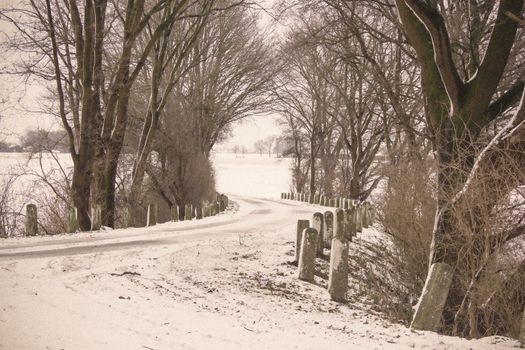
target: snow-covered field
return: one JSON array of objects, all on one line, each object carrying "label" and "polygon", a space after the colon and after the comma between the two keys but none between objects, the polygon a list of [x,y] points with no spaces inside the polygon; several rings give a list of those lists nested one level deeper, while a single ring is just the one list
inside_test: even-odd
[{"label": "snow-covered field", "polygon": [[217,185],[218,191],[227,193],[264,198],[272,197],[274,198],[282,192],[290,192],[291,177],[290,173],[291,165],[291,158],[271,158],[266,155],[250,154],[237,156],[233,154],[218,153],[213,155],[217,178]]},{"label": "snow-covered field", "polygon": [[[427,332],[416,332],[386,321],[361,303],[341,304],[330,302],[325,289],[327,276],[316,276],[316,285],[300,281],[296,277],[296,267],[287,263],[292,260],[295,223],[298,218],[308,218],[319,208],[307,204],[277,199],[280,193],[289,189],[288,161],[250,155],[245,158],[216,154],[215,159],[218,189],[229,194],[236,204],[220,215],[200,221],[161,224],[151,228],[139,228],[63,236],[13,239],[0,241],[0,349],[307,349],[509,349],[517,346],[517,342],[506,338],[494,337],[474,341],[442,336]],[[374,229],[365,230],[351,246],[350,255],[358,242],[379,235]]]}]

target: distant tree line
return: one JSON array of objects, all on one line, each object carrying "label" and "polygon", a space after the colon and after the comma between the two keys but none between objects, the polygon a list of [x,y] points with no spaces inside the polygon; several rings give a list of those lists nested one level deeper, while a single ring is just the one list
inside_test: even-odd
[{"label": "distant tree line", "polygon": [[68,147],[67,136],[65,132],[61,130],[30,129],[25,132],[16,143],[9,143],[4,141],[0,141],[0,152],[36,152],[34,153],[43,152],[68,152]]}]

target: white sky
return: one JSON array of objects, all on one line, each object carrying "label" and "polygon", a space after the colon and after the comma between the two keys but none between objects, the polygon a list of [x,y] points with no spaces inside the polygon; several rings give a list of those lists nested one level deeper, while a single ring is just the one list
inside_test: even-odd
[{"label": "white sky", "polygon": [[[58,128],[61,126],[55,118],[34,112],[38,109],[40,96],[44,88],[34,84],[28,86],[13,76],[0,75],[0,141],[16,142],[21,135],[28,129],[41,128]],[[230,148],[234,145],[242,145],[251,149],[255,141],[259,140],[271,135],[277,135],[281,133],[280,128],[275,124],[276,115],[265,115],[261,116],[254,116],[234,126],[232,137],[218,147],[223,148]],[[6,39],[1,33],[11,31],[5,21],[0,21],[0,41]],[[0,0],[0,7],[5,7],[13,3],[18,3],[18,0]],[[263,15],[262,21],[265,25],[270,22],[268,15]],[[266,6],[274,0],[263,0],[261,2]]]}]

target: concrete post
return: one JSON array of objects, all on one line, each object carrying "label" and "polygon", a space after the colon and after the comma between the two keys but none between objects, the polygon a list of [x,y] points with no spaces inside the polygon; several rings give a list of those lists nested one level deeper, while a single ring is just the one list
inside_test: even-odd
[{"label": "concrete post", "polygon": [[300,254],[301,250],[302,238],[302,234],[305,229],[309,228],[310,225],[309,220],[298,220],[297,223],[296,234],[295,255],[294,261],[298,263],[299,261]]},{"label": "concrete post", "polygon": [[314,283],[315,269],[316,249],[318,241],[318,233],[316,229],[312,228],[305,228],[302,233],[301,249],[298,267],[298,278],[302,280]]},{"label": "concrete post", "polygon": [[367,202],[365,202],[362,207],[362,222],[363,228],[368,228],[369,226],[369,203]]},{"label": "concrete post", "polygon": [[131,207],[128,205],[123,208],[123,224],[125,228],[130,227],[132,227],[134,224],[133,220],[132,211]]},{"label": "concrete post", "polygon": [[198,205],[196,208],[196,218],[197,220],[201,220],[203,217],[203,210],[202,205]]},{"label": "concrete post", "polygon": [[37,212],[37,208],[35,204],[27,204],[26,209],[26,235],[29,236],[33,236],[37,234],[38,234],[38,223]]},{"label": "concrete post", "polygon": [[147,221],[146,226],[151,226],[156,225],[157,221],[157,207],[156,203],[150,203],[148,206],[147,217]]},{"label": "concrete post", "polygon": [[333,237],[333,224],[334,220],[333,213],[332,211],[327,211],[324,213],[323,228],[323,240],[324,248],[330,248],[331,246],[331,241]]},{"label": "concrete post", "polygon": [[92,231],[96,231],[101,229],[101,219],[102,221],[101,214],[101,206],[97,204],[95,204],[91,209],[92,213],[91,228]]},{"label": "concrete post", "polygon": [[362,225],[362,214],[363,210],[362,209],[362,205],[358,205],[355,207],[356,213],[356,232],[362,233],[363,226]]},{"label": "concrete post", "polygon": [[350,206],[350,208],[345,211],[347,224],[347,235],[351,241],[351,237],[355,237],[356,235],[356,208],[352,206]]},{"label": "concrete post", "polygon": [[449,291],[453,276],[453,268],[449,265],[445,263],[434,263],[430,268],[425,285],[410,327],[417,330],[421,330],[437,332],[440,328],[442,315],[444,307]]},{"label": "concrete post", "polygon": [[345,238],[342,226],[343,211],[340,209],[336,209],[334,231],[331,246],[330,266],[328,286],[328,290],[331,300],[339,302],[345,301],[348,287],[348,242]]},{"label": "concrete post", "polygon": [[324,246],[323,237],[324,216],[321,212],[317,212],[313,214],[312,223],[312,228],[313,228],[317,231],[317,235],[318,239],[316,250],[317,256],[318,256],[322,257],[324,253],[323,250]]},{"label": "concrete post", "polygon": [[74,233],[77,231],[78,227],[77,215],[77,211],[76,207],[72,207],[69,209],[68,220],[68,233]]},{"label": "concrete post", "polygon": [[192,206],[190,204],[186,204],[185,206],[184,219],[186,221],[192,220]]},{"label": "concrete post", "polygon": [[220,195],[219,204],[219,211],[222,212],[226,210],[227,204],[227,200],[225,195]]},{"label": "concrete post", "polygon": [[341,208],[337,208],[334,213],[334,220],[333,237],[338,237],[345,238],[344,216],[344,212]]},{"label": "concrete post", "polygon": [[171,216],[171,220],[174,222],[178,222],[179,220],[179,209],[178,205],[175,204],[171,206],[170,212]]}]

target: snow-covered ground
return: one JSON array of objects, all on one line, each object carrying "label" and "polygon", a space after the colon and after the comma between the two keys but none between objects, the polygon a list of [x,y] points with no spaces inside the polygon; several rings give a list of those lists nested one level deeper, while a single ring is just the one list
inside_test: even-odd
[{"label": "snow-covered ground", "polygon": [[[295,223],[298,218],[308,218],[319,208],[307,204],[277,199],[280,193],[289,189],[288,160],[250,156],[243,159],[230,155],[216,155],[217,183],[220,190],[229,193],[236,204],[220,215],[200,221],[161,224],[151,228],[139,228],[62,236],[12,239],[0,241],[0,349],[297,349],[509,349],[517,346],[517,342],[506,338],[494,337],[474,341],[442,336],[427,332],[416,332],[386,321],[362,303],[340,304],[330,301],[326,292],[326,276],[318,275],[314,285],[296,279],[296,267],[287,263],[292,260]],[[379,234],[371,229],[364,231],[355,242]]]},{"label": "snow-covered ground", "polygon": [[265,153],[261,156],[257,154],[238,155],[226,153],[215,153],[213,159],[217,176],[217,187],[220,192],[245,196],[252,196],[262,198],[274,197],[280,195],[281,192],[290,192],[291,177],[290,173],[291,165],[291,158],[282,158],[268,157]]}]

